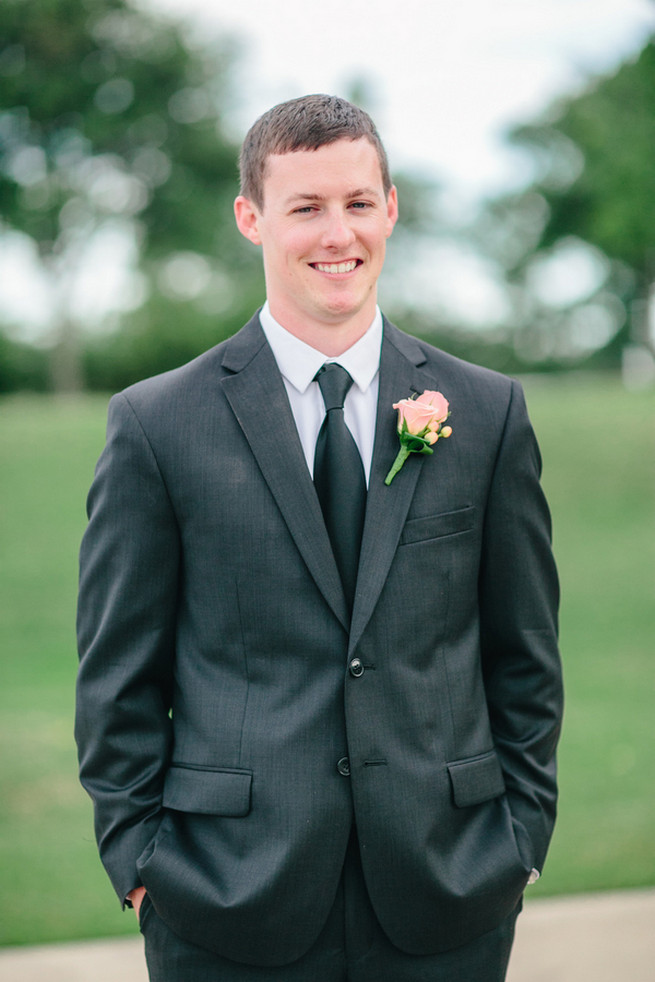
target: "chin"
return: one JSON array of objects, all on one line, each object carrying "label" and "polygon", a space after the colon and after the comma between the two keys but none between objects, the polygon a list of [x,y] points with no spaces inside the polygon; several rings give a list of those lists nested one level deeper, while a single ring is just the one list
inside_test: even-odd
[{"label": "chin", "polygon": [[353,299],[336,298],[331,302],[326,302],[323,306],[326,315],[333,318],[348,319],[355,316],[360,313],[365,305],[364,301],[354,301]]}]

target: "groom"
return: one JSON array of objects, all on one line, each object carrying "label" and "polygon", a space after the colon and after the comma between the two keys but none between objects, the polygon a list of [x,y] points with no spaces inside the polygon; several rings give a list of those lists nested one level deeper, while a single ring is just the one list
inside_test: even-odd
[{"label": "groom", "polygon": [[[523,890],[543,866],[555,816],[555,751],[561,719],[561,681],[556,639],[557,586],[547,508],[539,485],[540,459],[518,382],[460,361],[396,329],[378,310],[375,291],[399,208],[383,147],[368,115],[339,97],[309,96],[274,107],[254,124],[241,151],[241,193],[234,204],[238,228],[263,254],[268,302],[238,334],[178,370],[138,383],[111,399],[107,438],[88,501],[89,523],[81,551],[77,735],[83,783],[94,800],[99,851],[120,899],[138,911],[152,981],[409,982],[496,982],[504,978]],[[409,453],[390,483],[384,483],[403,442]]]}]

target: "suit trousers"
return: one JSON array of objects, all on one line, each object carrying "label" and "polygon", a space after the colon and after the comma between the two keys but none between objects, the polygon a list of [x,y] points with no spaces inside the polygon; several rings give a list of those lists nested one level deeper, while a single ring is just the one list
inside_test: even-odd
[{"label": "suit trousers", "polygon": [[370,903],[363,876],[356,836],[352,833],[336,897],[327,921],[317,940],[301,958],[290,964],[271,968],[238,963],[181,939],[160,919],[147,896],[142,906],[140,926],[145,939],[145,950],[150,982],[298,982],[405,982],[501,982],[505,980],[519,907],[495,929],[462,946],[432,955],[413,955],[405,953],[391,944],[379,924]]}]

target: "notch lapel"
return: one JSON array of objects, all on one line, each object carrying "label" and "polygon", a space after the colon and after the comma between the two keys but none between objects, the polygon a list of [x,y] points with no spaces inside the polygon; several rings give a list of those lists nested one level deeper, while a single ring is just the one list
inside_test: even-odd
[{"label": "notch lapel", "polygon": [[347,630],[349,621],[345,598],[313,482],[309,473],[281,374],[256,315],[226,346],[222,364],[233,373],[221,379],[223,390],[290,532],[315,582],[335,614]]},{"label": "notch lapel", "polygon": [[412,454],[388,487],[384,482],[400,447],[397,432],[397,414],[392,404],[421,391],[436,388],[435,380],[421,372],[419,366],[426,362],[425,355],[415,339],[401,332],[385,319],[380,368],[380,377],[374,449],[370,477],[357,587],[350,637],[350,652],[354,650],[371,616],[387,578],[426,455]]}]

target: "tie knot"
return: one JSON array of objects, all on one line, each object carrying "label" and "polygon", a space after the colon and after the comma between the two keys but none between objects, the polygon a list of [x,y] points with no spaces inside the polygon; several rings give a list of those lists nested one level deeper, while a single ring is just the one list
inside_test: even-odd
[{"label": "tie knot", "polygon": [[343,367],[336,363],[329,363],[321,367],[315,377],[320,387],[325,405],[326,413],[332,409],[343,409],[346,395],[353,383],[353,379]]}]

